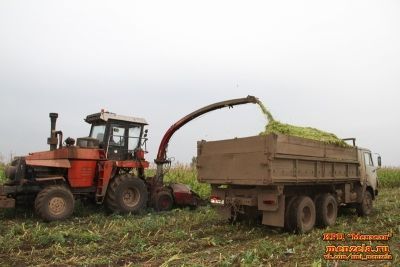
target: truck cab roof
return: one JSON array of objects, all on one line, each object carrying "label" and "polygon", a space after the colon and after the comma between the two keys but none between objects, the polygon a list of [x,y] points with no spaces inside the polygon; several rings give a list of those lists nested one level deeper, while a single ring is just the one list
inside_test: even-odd
[{"label": "truck cab roof", "polygon": [[89,115],[84,119],[86,123],[93,124],[106,122],[109,120],[113,120],[126,122],[135,123],[139,124],[146,125],[148,124],[146,120],[143,118],[135,117],[120,115],[106,111],[103,111]]}]

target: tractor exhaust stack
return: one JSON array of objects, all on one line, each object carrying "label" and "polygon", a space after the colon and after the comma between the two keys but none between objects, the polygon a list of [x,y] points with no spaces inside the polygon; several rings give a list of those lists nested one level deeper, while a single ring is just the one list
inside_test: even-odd
[{"label": "tractor exhaust stack", "polygon": [[50,146],[50,151],[58,149],[57,148],[57,143],[58,141],[56,131],[56,121],[58,117],[58,113],[49,113],[49,115],[51,123],[50,137],[47,140],[47,142]]}]

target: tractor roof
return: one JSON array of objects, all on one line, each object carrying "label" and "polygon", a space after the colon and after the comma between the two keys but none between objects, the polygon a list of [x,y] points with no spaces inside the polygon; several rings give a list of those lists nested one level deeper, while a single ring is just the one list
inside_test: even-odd
[{"label": "tractor roof", "polygon": [[105,111],[101,111],[101,112],[89,115],[85,118],[86,123],[91,123],[106,122],[109,120],[114,120],[128,122],[136,123],[146,125],[148,124],[144,118],[133,117],[121,115],[117,115],[117,114]]}]

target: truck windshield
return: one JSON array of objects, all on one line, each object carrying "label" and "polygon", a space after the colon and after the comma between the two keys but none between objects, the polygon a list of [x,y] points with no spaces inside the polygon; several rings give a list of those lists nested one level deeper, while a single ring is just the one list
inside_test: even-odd
[{"label": "truck windshield", "polygon": [[104,125],[93,125],[91,131],[90,137],[98,139],[101,143],[103,141],[104,137],[105,130],[106,126]]},{"label": "truck windshield", "polygon": [[366,167],[367,166],[374,166],[372,158],[370,153],[368,152],[364,152],[364,158]]}]

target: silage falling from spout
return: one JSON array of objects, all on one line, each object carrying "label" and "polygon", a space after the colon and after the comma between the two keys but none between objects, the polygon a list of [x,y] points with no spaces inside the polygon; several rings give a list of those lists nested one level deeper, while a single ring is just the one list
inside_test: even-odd
[{"label": "silage falling from spout", "polygon": [[262,113],[265,115],[268,120],[268,122],[270,122],[274,121],[274,119],[271,113],[270,112],[261,101],[258,101],[257,103],[261,109]]}]

